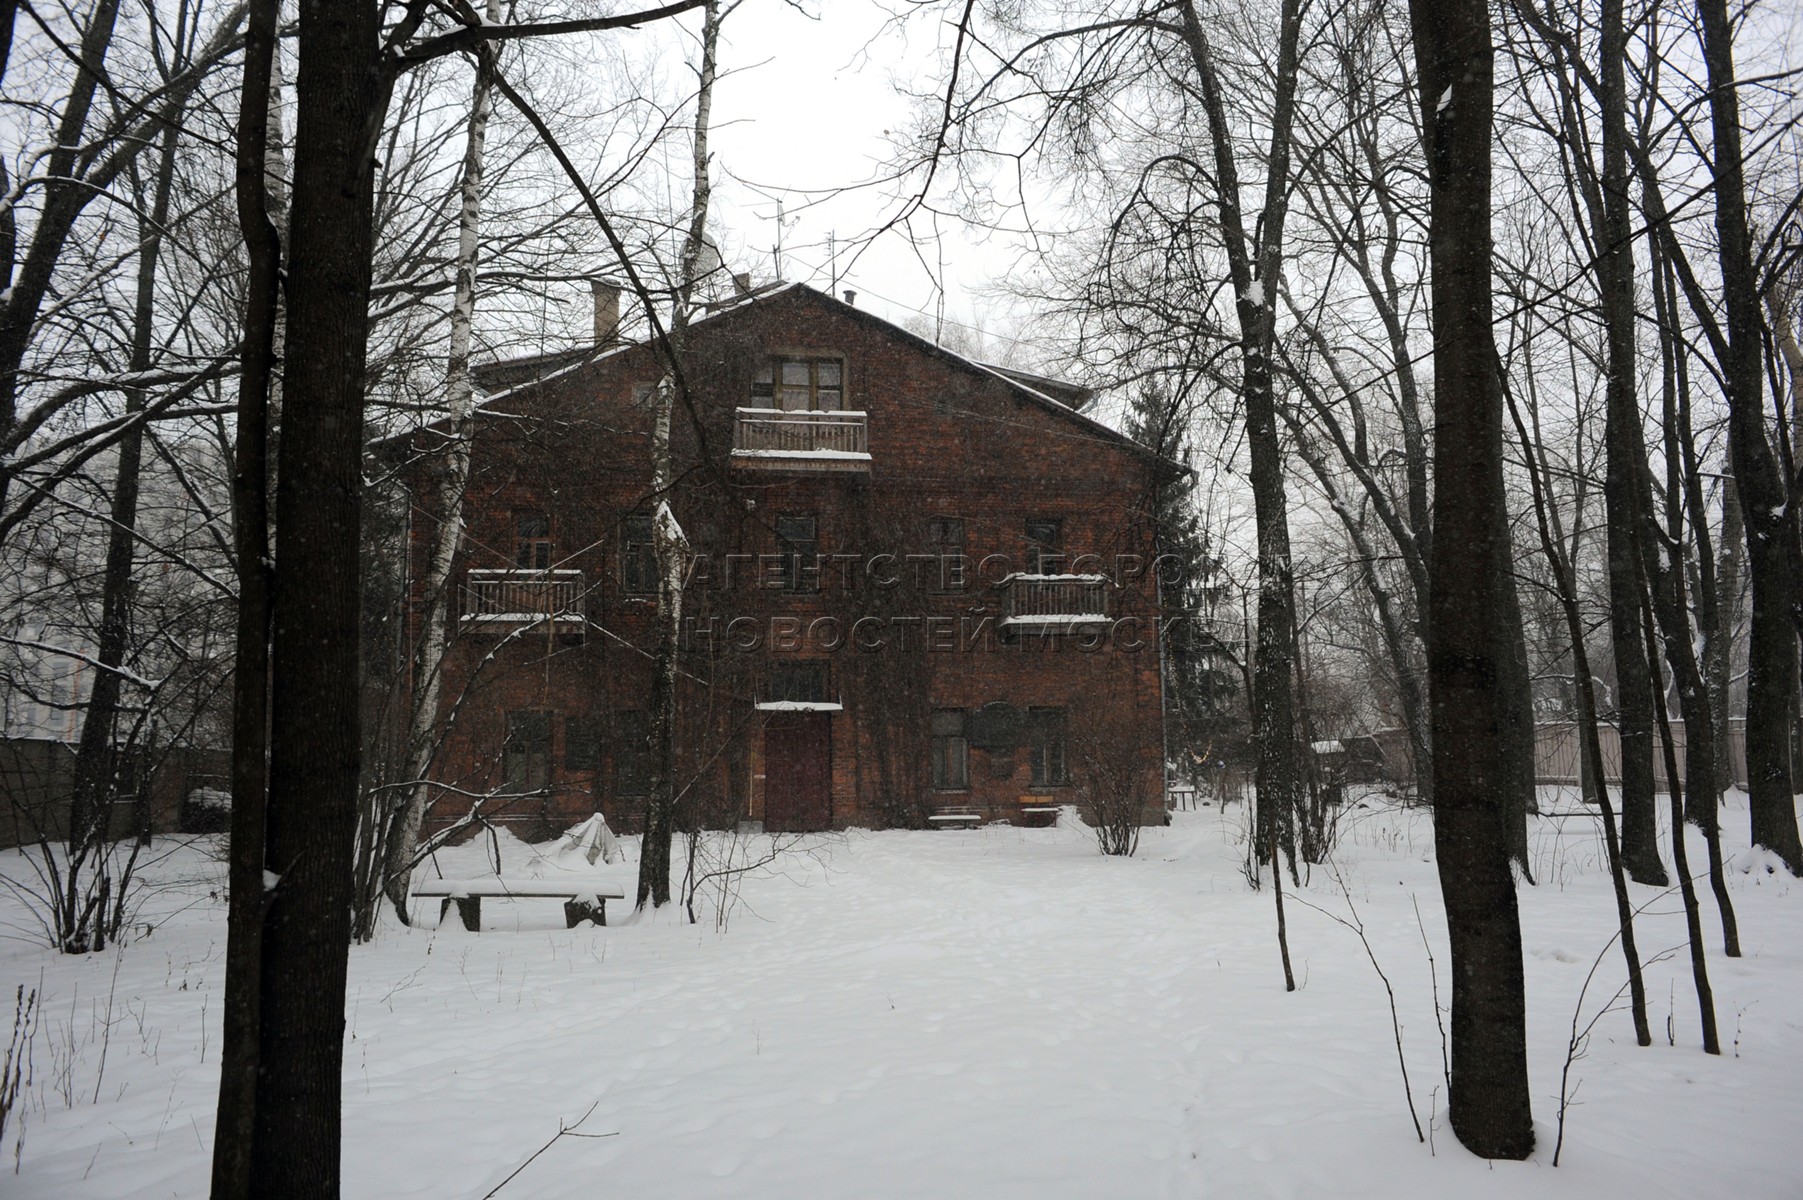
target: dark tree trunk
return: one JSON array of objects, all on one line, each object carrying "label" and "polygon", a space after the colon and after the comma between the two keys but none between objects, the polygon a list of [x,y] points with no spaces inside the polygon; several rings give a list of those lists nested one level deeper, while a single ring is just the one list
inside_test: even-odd
[{"label": "dark tree trunk", "polygon": [[265,862],[271,876],[262,933],[260,1033],[250,1191],[258,1197],[332,1197],[339,1193],[341,1067],[345,984],[353,897],[352,860],[360,761],[358,686],[362,411],[371,264],[372,142],[384,107],[377,53],[378,7],[362,0],[333,7],[304,6],[301,13],[293,192],[287,278],[287,337],[276,507],[277,555],[272,591],[270,750]]},{"label": "dark tree trunk", "polygon": [[1764,326],[1746,207],[1746,191],[1731,28],[1725,0],[1697,0],[1713,123],[1715,215],[1729,354],[1724,369],[1729,413],[1729,447],[1745,528],[1752,593],[1746,731],[1752,842],[1775,853],[1793,874],[1803,874],[1803,848],[1794,807],[1790,737],[1799,678],[1798,638],[1791,611],[1796,595],[1788,487],[1767,435],[1763,398]]},{"label": "dark tree trunk", "polygon": [[[1715,581],[1708,562],[1711,550],[1697,469],[1698,459],[1690,430],[1685,347],[1678,328],[1675,290],[1660,239],[1651,238],[1649,247],[1656,323],[1660,336],[1667,524],[1662,531],[1649,508],[1642,549],[1650,597],[1660,630],[1665,658],[1671,664],[1686,740],[1683,807],[1674,807],[1674,862],[1681,876],[1688,869],[1678,855],[1681,830],[1680,812],[1704,833],[1711,886],[1721,920],[1726,956],[1739,957],[1737,922],[1726,883],[1718,816],[1721,789],[1719,719],[1705,675],[1707,649],[1718,618],[1709,592]],[[1697,626],[1703,631],[1704,657],[1700,663],[1693,635],[1685,574],[1683,531],[1686,513],[1692,513],[1697,535],[1697,562],[1705,573],[1700,581]],[[1680,795],[1673,775],[1672,796]]]},{"label": "dark tree trunk", "polygon": [[4,80],[6,68],[9,60],[15,22],[20,0],[0,0],[0,83]]},{"label": "dark tree trunk", "polygon": [[266,168],[270,98],[279,0],[257,0],[249,14],[236,141],[236,204],[240,230],[246,244],[248,273],[233,471],[234,546],[239,597],[235,644],[228,936],[220,1079],[211,1184],[212,1200],[249,1200],[256,1111],[260,1029],[261,936],[263,915],[270,608],[267,472],[268,407],[280,293],[281,244],[269,215]]},{"label": "dark tree trunk", "polygon": [[[118,0],[100,0],[90,12],[79,47],[82,69],[77,69],[58,122],[56,148],[45,161],[42,201],[29,249],[15,276],[12,252],[6,256],[0,303],[0,445],[12,440],[18,420],[19,375],[43,301],[51,290],[55,269],[75,223],[95,190],[78,178],[77,165],[86,140],[87,124],[112,38],[119,9]],[[0,453],[0,509],[6,504],[12,476],[7,455]],[[6,216],[9,235],[14,230],[11,213]]]},{"label": "dark tree trunk", "polygon": [[1436,428],[1429,626],[1429,683],[1432,718],[1436,856],[1448,922],[1452,964],[1449,1114],[1454,1133],[1470,1151],[1488,1158],[1524,1158],[1535,1144],[1527,1074],[1522,949],[1506,819],[1515,782],[1503,742],[1512,723],[1526,719],[1527,697],[1510,692],[1509,643],[1501,628],[1512,582],[1502,463],[1502,399],[1492,324],[1490,167],[1494,55],[1485,0],[1410,0],[1431,186],[1430,225]]},{"label": "dark tree trunk", "polygon": [[1297,0],[1283,0],[1264,203],[1258,218],[1258,239],[1248,235],[1241,205],[1238,161],[1211,50],[1193,3],[1183,3],[1184,39],[1198,77],[1216,169],[1215,194],[1239,322],[1243,401],[1258,550],[1259,586],[1251,689],[1252,731],[1257,757],[1257,843],[1261,856],[1276,840],[1294,862],[1296,816],[1304,801],[1292,686],[1296,639],[1296,623],[1287,498],[1273,378],[1274,320],[1288,201],[1291,128],[1298,71],[1301,7]]},{"label": "dark tree trunk", "polygon": [[[1732,682],[1735,633],[1745,587],[1744,554],[1746,531],[1742,516],[1738,487],[1731,475],[1721,484],[1722,526],[1718,553],[1713,565],[1715,584],[1708,610],[1702,664],[1715,730],[1718,782],[1721,790],[1738,783],[1732,751]],[[1719,789],[1715,796],[1719,808]]]},{"label": "dark tree trunk", "polygon": [[[1729,748],[1729,685],[1735,618],[1741,590],[1740,547],[1744,539],[1737,489],[1730,474],[1721,474],[1722,525],[1719,543],[1712,538],[1704,467],[1693,425],[1689,381],[1689,348],[1679,331],[1678,300],[1680,284],[1719,361],[1729,358],[1728,344],[1715,319],[1717,306],[1705,296],[1672,229],[1650,148],[1654,142],[1647,114],[1642,117],[1639,143],[1633,150],[1643,192],[1643,210],[1648,228],[1655,310],[1661,337],[1667,465],[1672,489],[1667,499],[1673,560],[1682,559],[1679,536],[1687,519],[1696,551],[1687,571],[1677,565],[1679,587],[1689,580],[1696,601],[1697,651],[1714,754],[1714,785],[1701,793],[1690,780],[1689,819],[1713,831],[1720,790],[1735,778]],[[1647,76],[1655,89],[1663,55],[1656,40],[1647,42]],[[1655,553],[1644,560],[1656,569],[1660,557]],[[1698,814],[1701,805],[1708,807],[1708,820]],[[1719,854],[1719,836],[1712,849]]]},{"label": "dark tree trunk", "polygon": [[1562,551],[1559,517],[1543,480],[1550,481],[1554,475],[1541,448],[1537,416],[1533,437],[1512,402],[1511,407],[1525,460],[1530,465],[1535,514],[1544,552],[1555,577],[1557,598],[1564,616],[1572,659],[1582,763],[1582,791],[1585,802],[1596,807],[1602,818],[1606,855],[1618,916],[1619,941],[1627,972],[1632,1016],[1639,1046],[1651,1043],[1643,976],[1633,924],[1634,913],[1622,860],[1618,821],[1600,766],[1602,760],[1594,677],[1586,647],[1584,622],[1579,605],[1574,562],[1576,539],[1569,553]]},{"label": "dark tree trunk", "polygon": [[[1653,765],[1652,690],[1649,665],[1638,628],[1638,596],[1642,586],[1638,577],[1636,535],[1640,517],[1632,475],[1644,466],[1644,455],[1632,464],[1624,460],[1632,453],[1623,443],[1640,440],[1622,434],[1623,416],[1616,411],[1617,398],[1612,394],[1624,387],[1631,391],[1632,379],[1619,386],[1614,365],[1605,389],[1610,393],[1605,436],[1608,458],[1605,487],[1607,534],[1610,632],[1616,670],[1616,723],[1621,745],[1621,796],[1623,865],[1630,878],[1638,883],[1664,887],[1670,882],[1659,854]],[[1621,369],[1633,372],[1632,362]]]},{"label": "dark tree trunk", "polygon": [[[71,845],[97,846],[109,836],[112,806],[120,791],[117,733],[124,665],[130,644],[132,588],[144,429],[141,422],[130,427],[119,440],[114,487],[109,507],[109,532],[102,581],[101,614],[95,655],[98,666],[85,714],[74,766],[69,834]],[[173,124],[164,130],[148,211],[139,218],[141,245],[137,267],[129,370],[142,373],[151,367],[157,274],[175,167],[179,128]],[[126,414],[142,414],[146,399],[143,389],[131,389],[126,396]]]},{"label": "dark tree trunk", "polygon": [[1561,589],[1571,637],[1579,703],[1579,728],[1586,756],[1593,765],[1587,779],[1587,801],[1596,807],[1602,818],[1606,853],[1618,915],[1619,942],[1628,979],[1631,1015],[1639,1046],[1651,1045],[1643,971],[1633,924],[1633,909],[1628,889],[1615,810],[1600,768],[1601,758],[1598,714],[1592,673],[1582,637],[1583,629],[1577,605],[1574,583],[1568,570]]},{"label": "dark tree trunk", "polygon": [[1650,669],[1653,676],[1656,717],[1663,745],[1663,758],[1667,773],[1673,859],[1678,878],[1686,920],[1688,948],[1699,1009],[1702,1043],[1706,1053],[1717,1055],[1721,1053],[1711,984],[1708,978],[1699,904],[1689,868],[1684,826],[1682,792],[1678,784],[1678,769],[1672,729],[1660,678],[1650,595],[1643,610],[1643,623]]},{"label": "dark tree trunk", "polygon": [[1496,591],[1502,608],[1501,630],[1506,650],[1502,660],[1504,674],[1500,682],[1503,694],[1520,699],[1499,715],[1504,720],[1500,750],[1503,757],[1505,786],[1501,797],[1509,857],[1524,880],[1534,884],[1528,839],[1528,814],[1537,812],[1534,730],[1531,675],[1526,642],[1526,627],[1513,577],[1514,553],[1512,543],[1505,544],[1503,576]]},{"label": "dark tree trunk", "polygon": [[1600,16],[1599,106],[1601,111],[1601,177],[1594,214],[1597,281],[1607,344],[1605,445],[1606,455],[1605,496],[1611,638],[1617,677],[1617,723],[1621,744],[1622,863],[1631,878],[1642,884],[1666,886],[1669,881],[1659,855],[1653,767],[1653,700],[1650,667],[1641,630],[1642,578],[1640,568],[1640,541],[1651,504],[1645,475],[1647,456],[1637,395],[1638,350],[1632,203],[1629,189],[1626,72],[1627,51],[1622,0],[1603,0]]}]

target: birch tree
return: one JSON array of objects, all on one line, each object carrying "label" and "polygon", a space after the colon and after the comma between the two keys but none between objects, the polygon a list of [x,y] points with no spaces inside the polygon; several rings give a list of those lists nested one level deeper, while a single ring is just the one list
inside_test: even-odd
[{"label": "birch tree", "polygon": [[[495,48],[481,44],[475,51],[476,65],[459,186],[460,203],[449,353],[445,376],[442,448],[424,510],[434,524],[421,585],[423,604],[419,642],[413,666],[404,778],[416,782],[401,795],[398,812],[378,807],[360,850],[365,878],[360,890],[369,898],[360,904],[358,939],[370,937],[376,881],[368,875],[380,872],[380,886],[405,922],[414,853],[432,793],[427,777],[436,748],[443,678],[442,668],[449,636],[452,570],[463,529],[462,513],[475,420],[475,391],[470,369],[481,224],[486,136],[492,105]],[[485,18],[491,25],[502,22],[501,0],[487,0]]]},{"label": "birch tree", "polygon": [[674,829],[677,699],[683,584],[689,565],[689,546],[673,508],[675,477],[672,466],[671,429],[694,292],[700,280],[711,192],[709,140],[720,25],[737,3],[723,10],[718,0],[707,0],[704,7],[692,143],[692,193],[672,297],[672,314],[664,350],[671,360],[657,387],[652,446],[653,541],[658,573],[658,619],[649,727],[651,778],[645,813],[636,904],[658,907],[671,901],[671,846]]}]

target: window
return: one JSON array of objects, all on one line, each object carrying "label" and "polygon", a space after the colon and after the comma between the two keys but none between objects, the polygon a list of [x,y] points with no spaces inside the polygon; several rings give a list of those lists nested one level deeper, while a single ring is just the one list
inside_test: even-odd
[{"label": "window", "polygon": [[566,770],[573,772],[593,772],[598,770],[600,765],[600,737],[596,724],[590,717],[572,717],[565,718],[565,750],[564,761]]},{"label": "window", "polygon": [[954,710],[935,710],[931,716],[932,787],[943,790],[968,790],[968,744],[964,731],[964,711]]},{"label": "window", "polygon": [[541,511],[520,511],[515,513],[516,547],[515,563],[518,568],[525,570],[548,570],[552,561],[552,547],[549,516]]},{"label": "window", "polygon": [[615,745],[615,793],[624,796],[637,796],[646,794],[650,789],[651,759],[649,714],[642,710],[627,710],[616,714],[617,735]]},{"label": "window", "polygon": [[1055,519],[1042,519],[1028,519],[1025,524],[1025,538],[1027,546],[1026,573],[1031,574],[1058,574],[1061,563],[1059,548],[1062,521]]},{"label": "window", "polygon": [[823,661],[772,663],[769,674],[769,697],[771,701],[820,703],[829,701],[828,665]]},{"label": "window", "polygon": [[1049,786],[1069,783],[1066,742],[1066,711],[1062,708],[1029,708],[1028,719],[1031,753],[1032,785],[1037,786]]},{"label": "window", "polygon": [[623,591],[638,594],[654,593],[657,588],[657,567],[651,515],[635,514],[626,516],[623,521],[621,563]]},{"label": "window", "polygon": [[779,357],[769,359],[761,369],[753,385],[753,399],[758,405],[792,411],[836,411],[844,408],[843,361],[835,357]]},{"label": "window", "polygon": [[508,792],[523,793],[543,790],[549,785],[551,761],[551,714],[541,711],[517,711],[506,713],[506,735],[503,748],[504,781]]},{"label": "window", "polygon": [[819,570],[818,557],[819,551],[817,518],[810,516],[777,516],[776,521],[777,551],[779,558],[777,577],[784,591],[818,591]]},{"label": "window", "polygon": [[929,541],[935,560],[933,589],[937,591],[946,592],[962,591],[965,586],[966,561],[964,554],[965,528],[962,518],[934,518],[929,523]]}]

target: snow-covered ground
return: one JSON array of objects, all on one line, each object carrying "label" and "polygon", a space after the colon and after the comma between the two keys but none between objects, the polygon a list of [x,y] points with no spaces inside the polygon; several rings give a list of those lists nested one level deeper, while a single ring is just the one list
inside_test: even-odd
[{"label": "snow-covered ground", "polygon": [[[1251,893],[1241,873],[1243,808],[1179,813],[1173,828],[1148,831],[1134,860],[1104,859],[1082,828],[854,833],[824,838],[777,873],[748,881],[724,931],[670,913],[609,928],[564,929],[557,900],[485,901],[486,932],[390,926],[352,955],[345,1056],[345,1194],[350,1197],[484,1197],[566,1126],[577,1125],[517,1174],[501,1197],[1276,1197],[1787,1197],[1803,1195],[1795,1144],[1803,1101],[1803,890],[1786,875],[1733,872],[1745,958],[1722,959],[1714,908],[1704,910],[1725,1055],[1702,1054],[1687,958],[1676,952],[1648,968],[1655,1046],[1637,1049],[1626,1011],[1603,1014],[1579,1062],[1561,1167],[1551,1167],[1560,1077],[1577,998],[1615,920],[1594,821],[1585,813],[1537,818],[1532,836],[1540,886],[1523,890],[1533,1095],[1541,1148],[1528,1163],[1489,1165],[1463,1153],[1445,1126],[1441,1042],[1417,906],[1446,991],[1446,959],[1429,815],[1371,802],[1346,812],[1335,873],[1317,868],[1288,911],[1299,991],[1284,993],[1269,890]],[[12,1169],[20,1111],[5,1134],[0,1195],[55,1197],[204,1196],[212,1131],[225,926],[220,867],[196,845],[166,844],[142,918],[156,929],[119,951],[70,960],[17,940],[0,942],[0,983],[38,988],[43,998],[16,1177]],[[1395,990],[1416,1104],[1431,1143],[1418,1145],[1406,1108],[1384,988],[1355,935],[1323,914],[1360,920]],[[1645,955],[1683,946],[1679,899],[1636,886]],[[1587,1024],[1621,984],[1620,955],[1608,950],[1579,1016]],[[480,873],[480,846],[459,850],[446,875]],[[1724,815],[1730,849],[1746,845],[1744,808]],[[501,848],[509,871],[527,854],[517,842]]]}]

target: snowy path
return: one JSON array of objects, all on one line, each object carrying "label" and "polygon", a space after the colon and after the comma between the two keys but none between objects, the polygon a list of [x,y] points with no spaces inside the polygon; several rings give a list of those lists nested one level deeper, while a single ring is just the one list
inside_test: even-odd
[{"label": "snowy path", "polygon": [[[1748,958],[1711,960],[1725,1042],[1740,1036],[1741,1058],[1706,1059],[1696,1047],[1694,1007],[1682,955],[1650,969],[1656,1047],[1636,1049],[1625,1012],[1604,1017],[1587,1058],[1561,1168],[1550,1167],[1558,1078],[1573,1001],[1613,919],[1589,818],[1541,819],[1534,834],[1543,886],[1524,890],[1533,1085],[1543,1149],[1529,1162],[1488,1168],[1460,1151],[1439,1114],[1434,1153],[1417,1144],[1404,1106],[1384,992],[1353,935],[1298,903],[1289,912],[1300,992],[1283,993],[1268,892],[1248,893],[1237,864],[1234,812],[1202,811],[1147,835],[1136,860],[1103,860],[1080,829],[851,833],[824,843],[824,864],[796,858],[784,876],[751,881],[726,933],[661,916],[622,928],[565,930],[555,902],[485,905],[488,933],[392,929],[353,955],[346,1052],[346,1196],[479,1198],[593,1104],[578,1133],[553,1145],[500,1194],[535,1197],[1243,1197],[1791,1197],[1803,1194],[1790,1151],[1803,1091],[1803,889],[1780,877],[1735,875]],[[0,1192],[24,1197],[203,1195],[215,1080],[223,908],[187,884],[152,902],[191,905],[123,954],[70,963],[15,943],[0,950],[0,975],[44,986],[68,1051],[65,1090],[54,1075],[46,1029],[20,1172]],[[1411,898],[1417,898],[1446,974],[1428,817],[1369,808],[1351,813],[1339,857],[1352,901],[1397,992],[1417,1105],[1426,1124],[1442,1072],[1428,968]],[[1641,941],[1650,953],[1683,941],[1675,895],[1649,912]],[[1298,899],[1349,916],[1335,881],[1318,870]],[[1620,977],[1617,955],[1605,959],[1590,1011]],[[112,1034],[101,1036],[115,962]],[[101,1041],[109,1052],[97,1103],[95,1078]],[[192,853],[165,868],[196,872]],[[1669,1007],[1678,1046],[1662,1037]]]}]

